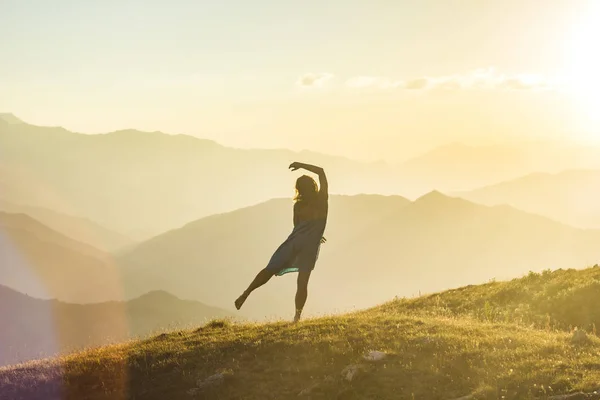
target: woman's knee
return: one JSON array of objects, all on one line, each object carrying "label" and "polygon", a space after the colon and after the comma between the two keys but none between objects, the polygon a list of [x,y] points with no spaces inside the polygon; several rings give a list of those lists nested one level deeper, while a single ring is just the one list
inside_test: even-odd
[{"label": "woman's knee", "polygon": [[302,288],[307,288],[310,276],[310,272],[302,272],[302,270],[299,274],[297,282],[297,285],[299,289]]}]

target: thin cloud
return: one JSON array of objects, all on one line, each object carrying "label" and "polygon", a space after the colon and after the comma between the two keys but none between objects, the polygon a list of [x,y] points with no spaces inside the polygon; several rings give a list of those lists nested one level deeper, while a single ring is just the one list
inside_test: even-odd
[{"label": "thin cloud", "polygon": [[406,82],[403,86],[405,89],[412,90],[419,90],[426,89],[429,85],[430,83],[428,78],[416,78],[418,79],[413,79]]},{"label": "thin cloud", "polygon": [[496,72],[493,68],[481,68],[462,74],[458,74],[446,76],[442,76],[431,78],[429,88],[433,89],[450,91],[476,89],[481,89],[492,88],[496,86],[496,81],[499,79]]},{"label": "thin cloud", "polygon": [[549,83],[543,80],[540,76],[534,75],[519,75],[521,76],[505,78],[498,83],[498,88],[512,90],[526,90],[545,89],[550,88]]},{"label": "thin cloud", "polygon": [[329,73],[307,73],[301,76],[296,80],[296,85],[302,88],[318,88],[323,87],[326,83],[332,79],[334,75]]},{"label": "thin cloud", "polygon": [[345,83],[347,87],[359,89],[370,88],[374,88],[385,89],[398,87],[403,83],[399,82],[395,82],[390,79],[386,77],[372,76],[359,76],[348,79]]},{"label": "thin cloud", "polygon": [[[343,82],[344,87],[357,90],[395,90],[400,89],[414,91],[455,91],[478,90],[536,90],[551,89],[555,86],[539,75],[526,74],[514,75],[501,74],[493,67],[475,69],[461,74],[411,78],[406,80],[402,80],[384,76],[373,76],[361,75],[352,77]],[[298,78],[295,85],[305,89],[322,88],[330,83],[334,75],[329,73],[307,73]]]},{"label": "thin cloud", "polygon": [[382,89],[397,88],[416,91],[421,90],[441,90],[448,91],[471,90],[525,90],[546,89],[551,88],[551,84],[538,75],[523,75],[509,76],[498,73],[494,67],[476,69],[465,73],[444,76],[422,77],[409,79],[405,81],[397,80],[387,77],[358,76],[348,79],[345,84],[347,87],[358,88],[378,88]]},{"label": "thin cloud", "polygon": [[455,90],[459,90],[463,88],[463,86],[460,81],[461,80],[451,79],[447,79],[449,80],[442,81],[435,85],[435,88],[443,90],[453,91]]}]

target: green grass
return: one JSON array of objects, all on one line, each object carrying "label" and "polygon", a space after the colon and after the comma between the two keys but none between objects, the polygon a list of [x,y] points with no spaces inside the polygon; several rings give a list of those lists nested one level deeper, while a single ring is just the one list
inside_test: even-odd
[{"label": "green grass", "polygon": [[[570,332],[557,328],[579,318],[566,313],[569,301],[575,301],[590,283],[599,279],[598,267],[580,271],[560,271],[527,277],[517,280],[470,287],[412,300],[396,300],[372,309],[341,316],[307,320],[296,325],[282,322],[267,324],[236,324],[226,321],[215,321],[200,329],[163,334],[146,340],[92,350],[59,359],[43,361],[0,370],[0,397],[8,399],[204,399],[291,399],[315,382],[324,382],[311,395],[311,399],[450,399],[473,394],[475,399],[543,399],[555,394],[579,391],[589,392],[600,388],[600,340],[593,336],[586,344],[572,345]],[[534,324],[547,309],[543,305],[543,295],[557,287],[563,288],[554,293],[564,307],[554,311],[555,328],[551,329]],[[220,386],[189,396],[188,391],[196,386],[196,381],[226,370],[230,377]],[[363,362],[366,367],[364,374],[352,383],[343,380],[339,373],[348,365]],[[526,304],[530,298],[529,312],[518,314],[520,318],[487,318],[486,315],[503,315],[516,304]],[[361,358],[368,350],[382,350],[392,355],[378,363],[366,363]],[[595,292],[595,304],[600,300],[600,292]],[[480,312],[487,302],[489,311]],[[563,286],[570,281],[572,289]],[[572,304],[573,310],[583,304]],[[568,320],[558,320],[564,314]]]},{"label": "green grass", "polygon": [[524,277],[505,282],[492,282],[482,285],[474,285],[421,297],[416,299],[403,299],[386,305],[385,310],[406,310],[434,315],[463,316],[467,315],[480,320],[531,325],[541,329],[556,330],[570,330],[576,327],[592,332],[597,326],[600,330],[600,267],[597,265],[583,270],[572,269],[551,271],[547,270],[541,273],[531,272]]}]

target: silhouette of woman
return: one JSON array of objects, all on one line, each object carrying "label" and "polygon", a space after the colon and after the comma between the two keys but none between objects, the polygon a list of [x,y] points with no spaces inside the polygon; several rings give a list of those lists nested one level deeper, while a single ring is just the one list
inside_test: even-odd
[{"label": "silhouette of woman", "polygon": [[328,211],[328,182],[324,171],[321,167],[295,162],[288,167],[293,171],[302,168],[319,176],[320,190],[314,179],[307,175],[303,175],[298,178],[295,185],[296,193],[293,211],[293,230],[286,240],[279,246],[272,256],[267,266],[259,272],[249,286],[235,302],[235,306],[239,310],[247,298],[254,290],[268,282],[273,275],[281,276],[287,273],[298,272],[297,289],[295,300],[296,313],[293,321],[298,323],[307,298],[307,288],[310,275],[316,264],[321,244],[327,240],[322,236],[326,226]]}]

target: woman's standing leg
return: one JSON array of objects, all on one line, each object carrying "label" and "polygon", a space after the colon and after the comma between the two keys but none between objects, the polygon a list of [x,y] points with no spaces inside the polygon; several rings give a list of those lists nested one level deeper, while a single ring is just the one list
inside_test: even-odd
[{"label": "woman's standing leg", "polygon": [[311,275],[311,271],[306,271],[300,270],[297,281],[297,290],[295,298],[295,303],[296,311],[294,319],[294,322],[298,322],[301,316],[302,311],[306,302],[308,293],[308,283]]}]

